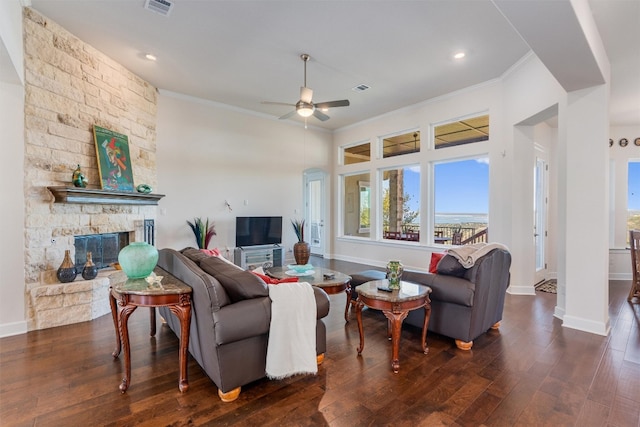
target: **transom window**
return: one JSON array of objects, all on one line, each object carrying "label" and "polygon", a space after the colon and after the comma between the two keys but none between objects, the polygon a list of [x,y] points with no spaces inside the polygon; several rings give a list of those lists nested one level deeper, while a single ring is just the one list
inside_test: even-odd
[{"label": "transom window", "polygon": [[384,138],[382,141],[383,158],[391,157],[413,153],[420,152],[420,131],[416,131],[408,133],[400,135]]},{"label": "transom window", "polygon": [[349,147],[343,148],[343,164],[347,165],[352,164],[370,161],[371,157],[371,150],[370,143],[366,143],[360,144]]},{"label": "transom window", "polygon": [[483,115],[485,116],[473,117],[440,125],[434,127],[434,147],[437,149],[489,140],[489,115]]}]

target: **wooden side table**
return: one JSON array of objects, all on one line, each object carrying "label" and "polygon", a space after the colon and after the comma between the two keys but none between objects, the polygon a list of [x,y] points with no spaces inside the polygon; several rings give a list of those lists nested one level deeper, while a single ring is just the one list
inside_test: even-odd
[{"label": "wooden side table", "polygon": [[[312,275],[298,276],[300,282],[307,282],[314,286],[321,288],[329,295],[341,293],[343,290],[346,294],[345,321],[348,321],[348,311],[350,303],[352,290],[350,285],[351,277],[342,273],[322,267],[314,267]],[[267,269],[266,273],[273,278],[280,279],[294,277],[287,274],[288,269],[284,267],[273,267]],[[332,275],[332,278],[326,280],[325,275]]]},{"label": "wooden side table", "polygon": [[409,311],[424,307],[425,313],[425,318],[422,331],[421,346],[425,355],[429,352],[426,343],[426,337],[431,310],[429,295],[431,291],[430,287],[403,281],[400,284],[400,289],[389,292],[377,289],[388,287],[388,279],[367,282],[356,287],[358,297],[356,303],[356,311],[360,340],[358,350],[359,356],[364,348],[364,335],[362,321],[362,310],[365,305],[371,308],[381,310],[390,322],[390,328],[392,344],[392,359],[391,364],[394,374],[399,372],[399,346],[402,323],[407,316]]},{"label": "wooden side table", "polygon": [[114,358],[118,357],[122,347],[124,351],[125,363],[125,375],[119,387],[123,394],[130,385],[131,373],[130,345],[128,330],[128,319],[138,306],[150,307],[151,315],[150,335],[154,336],[156,331],[155,312],[155,307],[168,306],[172,313],[179,319],[181,327],[181,334],[179,354],[180,375],[179,382],[179,388],[182,393],[188,390],[188,375],[187,370],[188,348],[191,314],[191,288],[161,268],[157,267],[154,271],[158,276],[164,276],[160,283],[149,283],[144,279],[130,279],[116,284],[110,287],[110,305],[116,333],[116,348],[112,354]]}]

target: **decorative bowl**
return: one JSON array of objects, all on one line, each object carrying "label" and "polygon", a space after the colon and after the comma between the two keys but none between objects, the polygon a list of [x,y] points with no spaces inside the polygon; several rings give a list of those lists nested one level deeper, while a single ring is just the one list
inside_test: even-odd
[{"label": "decorative bowl", "polygon": [[314,268],[310,263],[305,264],[301,265],[295,264],[291,264],[287,265],[288,270],[293,270],[299,273],[303,273]]}]

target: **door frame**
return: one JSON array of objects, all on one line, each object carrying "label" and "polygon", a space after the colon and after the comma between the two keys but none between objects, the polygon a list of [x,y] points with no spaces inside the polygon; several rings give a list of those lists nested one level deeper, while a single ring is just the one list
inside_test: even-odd
[{"label": "door frame", "polygon": [[[304,218],[307,225],[308,223],[308,241],[312,255],[324,256],[328,246],[328,232],[329,228],[327,194],[327,184],[328,174],[320,169],[314,168],[303,171],[303,193]],[[317,225],[312,222],[311,207],[312,207],[310,198],[311,194],[309,185],[311,181],[320,181],[321,185],[320,191],[321,199],[319,212],[321,216],[319,223]],[[320,241],[316,244],[313,240],[314,235],[313,230],[315,226],[319,227],[319,232]]]}]

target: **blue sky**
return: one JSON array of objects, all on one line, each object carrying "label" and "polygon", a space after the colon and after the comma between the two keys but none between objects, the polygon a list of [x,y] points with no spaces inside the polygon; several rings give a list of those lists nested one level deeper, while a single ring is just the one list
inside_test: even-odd
[{"label": "blue sky", "polygon": [[628,173],[628,210],[640,210],[640,161],[629,162]]},{"label": "blue sky", "polygon": [[[488,213],[489,164],[487,159],[474,159],[462,161],[444,163],[435,165],[435,212],[440,213]],[[420,177],[417,166],[415,169],[409,168],[404,168],[404,179],[405,191],[410,194],[419,194]],[[411,198],[410,205],[412,210],[418,210],[418,196]]]}]

